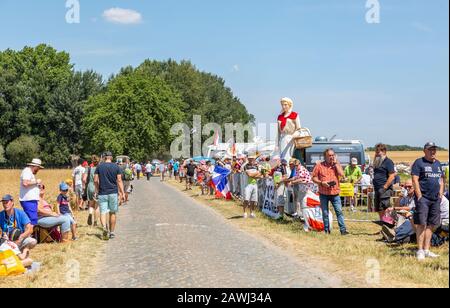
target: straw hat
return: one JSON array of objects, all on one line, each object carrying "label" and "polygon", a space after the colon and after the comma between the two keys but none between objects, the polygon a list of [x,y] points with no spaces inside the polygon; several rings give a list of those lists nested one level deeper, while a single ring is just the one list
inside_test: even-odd
[{"label": "straw hat", "polygon": [[44,169],[44,167],[42,165],[42,161],[39,159],[36,158],[32,160],[33,161],[27,164],[29,166],[39,167],[40,169]]}]

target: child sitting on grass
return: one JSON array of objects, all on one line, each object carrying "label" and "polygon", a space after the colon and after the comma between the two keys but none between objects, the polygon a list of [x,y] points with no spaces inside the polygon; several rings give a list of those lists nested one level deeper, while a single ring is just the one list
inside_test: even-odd
[{"label": "child sitting on grass", "polygon": [[57,198],[58,207],[57,208],[57,213],[60,215],[66,216],[70,218],[71,222],[72,240],[75,241],[77,240],[77,226],[72,210],[70,206],[70,198],[68,194],[70,187],[64,182],[60,184],[60,193],[58,197]]}]

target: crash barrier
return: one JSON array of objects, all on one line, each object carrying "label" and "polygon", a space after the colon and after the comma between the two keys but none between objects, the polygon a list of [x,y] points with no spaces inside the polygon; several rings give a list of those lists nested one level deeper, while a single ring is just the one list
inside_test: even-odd
[{"label": "crash barrier", "polygon": [[[355,185],[350,183],[341,183],[341,194],[343,209],[346,221],[359,222],[373,222],[379,220],[379,216],[375,212],[374,203],[375,193],[372,185],[363,185],[359,184]],[[284,198],[284,210],[285,214],[290,215],[297,213],[297,204],[299,203],[294,192],[298,185],[284,187],[280,190],[273,192],[274,204],[279,205]],[[232,195],[237,199],[244,200],[245,188],[248,183],[248,176],[244,173],[230,174],[228,179]],[[272,177],[265,179],[261,179],[257,181],[258,189],[258,207],[263,210],[265,200],[268,194],[267,187],[268,181],[273,181]],[[390,199],[393,206],[397,201],[398,197],[394,196]],[[317,186],[311,190],[314,192],[318,191]]]}]

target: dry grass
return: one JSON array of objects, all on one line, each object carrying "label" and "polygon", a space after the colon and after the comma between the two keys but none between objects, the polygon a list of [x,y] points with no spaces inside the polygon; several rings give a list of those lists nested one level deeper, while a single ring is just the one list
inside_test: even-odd
[{"label": "dry grass", "polygon": [[[242,208],[238,202],[229,202],[199,195],[199,189],[192,192],[185,192],[191,197],[221,213],[226,219],[240,228],[247,231],[256,236],[269,241],[303,260],[307,259],[319,262],[322,267],[342,278],[345,283],[352,287],[432,287],[447,288],[449,284],[449,250],[448,245],[434,251],[440,254],[441,258],[420,263],[416,261],[414,255],[415,249],[414,245],[390,246],[378,241],[382,237],[376,234],[381,230],[377,225],[370,223],[347,223],[351,235],[347,237],[342,237],[335,232],[330,237],[320,233],[305,233],[300,224],[289,219],[284,222],[277,222],[270,219],[261,214],[254,220],[244,220],[239,218],[242,214]],[[380,265],[380,284],[368,284],[365,277],[371,272],[366,263],[370,260],[377,260]],[[184,186],[173,181],[169,183],[184,191]]]},{"label": "dry grass", "polygon": [[[390,151],[392,152],[388,152],[388,156],[396,163],[406,163],[411,164],[417,159],[424,156],[424,153],[421,151]],[[447,151],[439,151],[437,154],[437,159],[442,162],[448,162],[449,160],[449,152]],[[376,153],[372,152],[367,153],[369,154],[372,160],[373,160],[375,154]]]},{"label": "dry grass", "polygon": [[[87,226],[87,212],[75,212],[76,219],[78,224],[79,241],[64,245],[62,244],[46,244],[38,245],[31,253],[31,258],[36,261],[42,263],[41,269],[38,273],[31,275],[25,275],[0,279],[0,288],[9,287],[27,287],[45,288],[68,287],[86,287],[88,284],[93,273],[98,258],[104,253],[105,243],[100,240],[101,231]],[[55,204],[56,198],[59,193],[58,184],[71,176],[71,170],[44,170],[38,173],[38,178],[42,179],[46,187],[46,198],[49,203]],[[11,194],[18,200],[19,191],[19,186],[20,170],[0,170],[0,195]],[[73,266],[79,263],[79,279],[77,279],[77,269]],[[16,201],[16,206],[19,206],[18,201]]]}]

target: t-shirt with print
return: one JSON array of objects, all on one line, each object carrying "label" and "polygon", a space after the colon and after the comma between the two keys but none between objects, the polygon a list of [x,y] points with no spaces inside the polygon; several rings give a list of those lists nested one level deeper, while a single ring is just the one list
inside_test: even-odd
[{"label": "t-shirt with print", "polygon": [[63,215],[67,214],[71,214],[69,201],[67,195],[60,194],[57,198],[57,201],[59,208],[60,213]]},{"label": "t-shirt with print", "polygon": [[414,164],[412,168],[411,175],[419,177],[419,181],[420,187],[423,197],[429,200],[433,201],[437,201],[440,196],[440,185],[441,179],[443,175],[441,164],[439,161],[431,162],[423,158],[419,158]]},{"label": "t-shirt with print", "polygon": [[[258,171],[259,169],[257,164],[247,164],[246,166],[245,164],[244,170],[245,172],[250,171]],[[248,184],[252,185],[257,184],[257,179],[252,177],[249,177],[248,180]]]},{"label": "t-shirt with print", "polygon": [[38,186],[34,185],[27,187],[23,186],[23,181],[27,180],[30,181],[34,181],[36,180],[35,176],[32,171],[31,168],[27,167],[22,172],[20,178],[20,196],[19,201],[36,201],[40,200],[40,190]]},{"label": "t-shirt with print", "polygon": [[[394,163],[391,159],[387,158],[386,158],[380,166],[376,168],[374,168],[374,175],[373,184],[376,191],[380,190],[386,184],[388,179],[391,174],[395,173],[395,168]],[[392,185],[388,188],[392,188]]]},{"label": "t-shirt with print", "polygon": [[95,173],[99,178],[99,191],[98,195],[101,196],[109,195],[118,194],[118,189],[117,176],[121,174],[121,169],[116,164],[112,163],[102,163],[96,168]]},{"label": "t-shirt with print", "polygon": [[78,166],[73,170],[72,177],[74,178],[74,182],[75,186],[80,186],[84,183],[82,182],[83,174],[84,174],[86,170],[84,167],[80,166]]},{"label": "t-shirt with print", "polygon": [[12,229],[19,229],[22,233],[25,232],[25,227],[32,222],[30,220],[24,211],[19,209],[15,209],[14,211],[14,215],[10,217],[7,217],[5,211],[0,212],[0,225],[1,231],[6,233],[8,234],[14,230]]}]

